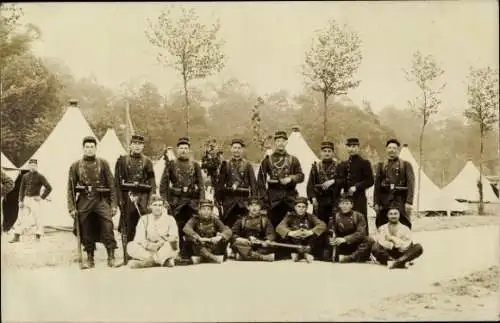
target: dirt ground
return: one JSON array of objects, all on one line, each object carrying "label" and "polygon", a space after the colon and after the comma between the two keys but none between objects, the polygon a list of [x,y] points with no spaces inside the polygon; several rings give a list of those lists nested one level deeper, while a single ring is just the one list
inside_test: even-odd
[{"label": "dirt ground", "polygon": [[341,320],[352,320],[403,321],[426,320],[491,320],[495,318],[500,319],[499,270],[499,266],[494,266],[485,270],[473,272],[473,273],[459,278],[433,284],[434,291],[425,293],[412,293],[388,297],[367,306],[361,307],[344,312],[340,316]]}]

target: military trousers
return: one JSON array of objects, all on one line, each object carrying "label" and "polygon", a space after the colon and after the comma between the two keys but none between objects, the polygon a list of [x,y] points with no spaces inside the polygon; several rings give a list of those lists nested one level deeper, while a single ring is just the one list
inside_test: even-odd
[{"label": "military trousers", "polygon": [[34,225],[36,229],[36,234],[40,235],[44,235],[44,226],[41,209],[41,201],[34,198],[36,197],[25,197],[23,203],[24,201],[24,207],[20,209],[19,216],[13,228],[13,232],[16,234],[22,235]]},{"label": "military trousers", "polygon": [[178,257],[179,249],[173,249],[171,243],[167,242],[159,249],[156,251],[150,251],[146,249],[141,245],[134,241],[132,241],[127,244],[127,252],[130,257],[137,260],[149,262],[154,262],[155,264],[162,265],[169,259]]},{"label": "military trousers", "polygon": [[[362,240],[351,244],[345,243],[336,246],[336,257],[335,261],[338,261],[338,256],[343,255],[347,256],[351,258],[353,262],[363,262],[368,260],[370,255],[372,244],[373,246],[373,240],[370,236],[365,236]],[[333,252],[333,247],[330,246],[330,248]]]},{"label": "military trousers", "polygon": [[423,252],[423,248],[420,244],[416,243],[412,243],[406,250],[402,251],[395,248],[391,249],[387,249],[382,246],[378,243],[374,243],[371,251],[373,255],[377,260],[379,262],[384,265],[387,265],[388,260],[398,260],[402,261],[407,262],[411,261],[421,256]]}]

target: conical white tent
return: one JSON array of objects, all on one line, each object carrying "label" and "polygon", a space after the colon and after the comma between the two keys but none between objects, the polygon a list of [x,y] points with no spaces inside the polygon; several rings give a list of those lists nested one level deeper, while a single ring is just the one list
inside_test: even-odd
[{"label": "conical white tent", "polygon": [[[85,119],[78,107],[70,106],[56,126],[44,142],[32,157],[38,160],[38,171],[45,176],[53,188],[48,201],[42,205],[42,212],[45,224],[52,226],[72,226],[72,219],[68,213],[67,204],[67,189],[69,169],[72,163],[76,161],[82,157],[82,139],[86,136],[96,136]],[[27,164],[21,168],[26,168]]]},{"label": "conical white tent", "polygon": [[[1,155],[0,165],[1,167],[10,168],[17,168],[4,154],[3,152],[0,153]],[[1,168],[8,176],[14,180],[15,180],[19,173],[19,171],[10,169],[10,170]]]},{"label": "conical white tent", "polygon": [[449,212],[454,211],[465,211],[466,207],[460,204],[434,184],[427,176],[422,169],[420,173],[421,179],[420,188],[420,192],[418,188],[419,173],[418,170],[418,163],[408,148],[406,146],[401,149],[400,158],[407,161],[412,165],[415,176],[415,187],[413,205],[416,211],[417,203],[417,199],[420,194],[419,207],[418,206],[420,212],[433,211],[445,211]]},{"label": "conical white tent", "polygon": [[[158,191],[159,189],[160,183],[163,172],[165,168],[165,160],[163,155],[158,161],[156,161],[153,167],[155,175],[155,178]],[[176,158],[172,147],[167,147],[167,151],[166,154],[169,160],[175,160]]]},{"label": "conical white tent", "polygon": [[303,172],[305,176],[304,182],[297,185],[297,190],[300,196],[307,196],[307,183],[309,176],[310,171],[313,163],[319,160],[315,153],[314,153],[301,134],[298,128],[294,128],[289,136],[287,144],[286,149],[288,153],[295,156],[299,159]]},{"label": "conical white tent", "polygon": [[[456,177],[447,185],[442,189],[455,199],[459,199],[474,202],[479,202],[479,193],[477,183],[480,177],[480,173],[477,167],[469,160],[464,167]],[[482,177],[483,191],[483,201],[488,202],[499,202],[499,200],[495,194],[488,179],[484,176]]]},{"label": "conical white tent", "polygon": [[98,146],[97,152],[97,156],[105,159],[110,165],[112,172],[114,173],[115,166],[116,162],[121,155],[125,155],[127,153],[123,146],[118,138],[114,129],[108,129],[104,136],[101,140]]}]

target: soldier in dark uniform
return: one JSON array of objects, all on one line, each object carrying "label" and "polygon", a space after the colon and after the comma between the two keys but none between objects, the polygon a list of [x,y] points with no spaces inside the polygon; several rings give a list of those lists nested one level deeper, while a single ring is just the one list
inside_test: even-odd
[{"label": "soldier in dark uniform", "polygon": [[242,157],[243,150],[245,146],[241,139],[232,139],[231,146],[232,159],[223,162],[220,170],[215,193],[216,200],[223,205],[223,213],[221,219],[225,225],[232,227],[236,221],[247,212],[246,204],[249,196],[256,194],[257,186],[255,175],[251,163]]},{"label": "soldier in dark uniform", "polygon": [[117,192],[117,200],[120,207],[120,218],[118,230],[121,233],[124,246],[125,264],[129,258],[125,248],[128,242],[133,241],[137,224],[140,216],[149,213],[148,208],[152,196],[156,191],[156,185],[153,164],[150,158],[146,157],[142,152],[144,148],[144,137],[135,133],[131,138],[130,145],[130,153],[119,157],[115,166],[115,184]]},{"label": "soldier in dark uniform", "polygon": [[268,215],[274,228],[277,226],[288,212],[294,210],[295,200],[298,194],[296,189],[296,185],[304,181],[304,175],[298,158],[287,153],[286,146],[288,138],[286,132],[282,131],[277,131],[274,136],[276,149],[272,154],[265,157],[260,166],[258,176],[258,194],[264,197],[264,201],[268,209]]},{"label": "soldier in dark uniform", "polygon": [[[307,185],[307,194],[309,199],[313,204],[314,210],[319,219],[326,223],[328,223],[338,205],[338,199],[340,195],[340,191],[336,181],[336,174],[338,163],[333,157],[334,145],[331,141],[324,141],[321,145],[321,162],[316,162],[312,165]],[[326,232],[320,238],[318,243],[313,251],[313,255],[318,259],[323,260],[330,260],[322,253],[328,247],[327,243]]]},{"label": "soldier in dark uniform", "polygon": [[367,234],[365,216],[353,209],[353,204],[352,197],[346,194],[340,198],[339,209],[334,218],[331,219],[328,225],[328,231],[331,235],[329,242],[332,247],[330,249],[330,259],[336,262],[364,262],[369,259],[373,240]]},{"label": "soldier in dark uniform", "polygon": [[107,263],[109,267],[116,267],[115,256],[115,250],[117,246],[114,236],[112,217],[116,214],[117,208],[114,180],[110,167],[107,161],[95,156],[97,141],[94,137],[89,136],[83,139],[83,145],[84,155],[82,159],[77,161],[72,164],[69,170],[67,195],[68,199],[68,209],[73,218],[78,219],[74,224],[80,226],[81,241],[87,254],[87,262],[82,268],[91,268],[95,266],[94,260],[95,242],[102,241],[106,248],[108,256]]},{"label": "soldier in dark uniform", "polygon": [[269,247],[268,243],[275,240],[275,231],[267,217],[261,212],[261,200],[257,197],[248,198],[248,215],[236,221],[232,228],[233,236],[233,242],[232,247],[235,251],[237,260],[251,260],[274,261],[275,256],[271,247]]},{"label": "soldier in dark uniform", "polygon": [[205,198],[205,190],[203,181],[201,168],[199,164],[190,158],[190,142],[188,137],[183,137],[178,140],[177,147],[177,158],[167,164],[162,175],[160,186],[160,195],[167,200],[170,205],[173,215],[177,222],[179,230],[179,239],[181,253],[180,254],[182,258],[187,258],[187,251],[184,245],[184,237],[183,228],[189,219],[198,212],[199,201]]},{"label": "soldier in dark uniform", "polygon": [[0,231],[0,233],[4,231],[5,227],[3,213],[4,215],[4,199],[6,198],[7,194],[14,190],[15,185],[14,182],[2,169],[1,172],[0,194],[1,200],[0,206],[1,222],[2,228]]},{"label": "soldier in dark uniform", "polygon": [[[306,197],[298,197],[295,201],[295,206],[293,211],[287,213],[281,222],[276,228],[276,232],[285,242],[306,246],[312,249],[318,241],[319,237],[323,234],[326,228],[326,223],[314,215],[307,212],[308,201]],[[302,257],[309,263],[313,261],[314,259],[309,250],[302,250],[297,253],[291,253],[292,260],[297,261],[301,260]]]},{"label": "soldier in dark uniform", "polygon": [[384,162],[378,163],[376,170],[374,193],[374,201],[376,214],[376,227],[378,228],[388,222],[387,214],[390,205],[399,205],[400,218],[400,222],[411,229],[411,207],[413,203],[415,179],[414,178],[414,171],[410,163],[399,158],[400,148],[399,140],[391,139],[386,142],[387,158]]},{"label": "soldier in dark uniform", "polygon": [[211,262],[220,263],[224,261],[227,246],[232,234],[231,229],[223,224],[213,213],[214,207],[213,202],[209,200],[200,200],[199,213],[188,220],[183,229],[187,241],[186,245],[190,247],[191,251],[191,257],[193,264],[198,264],[202,260]]},{"label": "soldier in dark uniform", "polygon": [[[368,223],[367,212],[367,200],[365,190],[371,187],[374,183],[373,173],[371,163],[359,155],[359,138],[348,138],[346,144],[349,155],[348,160],[341,162],[338,168],[338,184],[343,190],[343,192],[352,196],[353,204],[353,210],[363,214],[366,223]],[[366,232],[368,236],[368,226],[366,226]]]},{"label": "soldier in dark uniform", "polygon": [[21,215],[16,222],[14,226],[14,235],[11,243],[20,241],[20,237],[30,226],[28,214],[30,213],[35,223],[36,231],[36,240],[38,241],[44,233],[43,215],[41,211],[41,200],[45,200],[52,191],[52,187],[44,175],[43,175],[37,171],[38,161],[35,159],[30,159],[28,163],[29,172],[22,176],[18,199],[19,203],[19,207],[22,211]]}]

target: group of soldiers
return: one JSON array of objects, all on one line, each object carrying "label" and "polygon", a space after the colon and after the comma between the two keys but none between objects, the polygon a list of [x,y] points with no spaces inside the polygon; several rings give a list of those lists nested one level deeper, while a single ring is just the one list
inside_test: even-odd
[{"label": "group of soldiers", "polygon": [[[274,136],[274,151],[263,158],[256,176],[251,163],[244,157],[245,143],[239,138],[232,139],[230,146],[231,158],[204,158],[202,165],[192,159],[190,138],[184,136],[177,141],[176,160],[166,160],[160,184],[157,189],[152,160],[143,154],[144,136],[132,135],[128,154],[116,160],[114,176],[107,161],[96,156],[97,140],[93,137],[83,138],[83,157],[71,165],[68,178],[68,210],[75,220],[75,232],[79,237],[87,256],[82,268],[95,267],[94,254],[96,242],[103,242],[108,254],[108,267],[121,266],[115,259],[117,244],[113,232],[112,217],[120,213],[119,227],[124,253],[124,263],[135,269],[157,265],[170,267],[179,264],[195,264],[205,261],[221,263],[228,258],[268,261],[287,259],[311,261],[316,260],[340,262],[364,262],[370,260],[395,268],[405,268],[424,251],[422,247],[411,240],[411,208],[414,190],[414,174],[411,164],[399,158],[400,144],[395,138],[386,142],[387,159],[375,166],[375,176],[370,162],[359,155],[360,141],[356,138],[348,138],[345,144],[350,158],[341,162],[334,158],[335,147],[331,141],[321,142],[321,160],[312,165],[307,184],[307,196],[298,196],[296,185],[306,180],[299,159],[286,151],[288,137],[286,131],[277,131]],[[20,193],[20,202],[27,203],[28,196],[36,202],[50,193],[50,183],[34,169],[22,178],[31,188]],[[370,234],[368,227],[366,190],[373,185],[377,232]],[[202,169],[207,170],[214,193],[213,201],[206,198],[206,189]],[[38,194],[41,186],[48,188],[42,197]],[[17,242],[21,233],[16,231],[12,242]],[[311,203],[313,211],[307,212]]]}]

